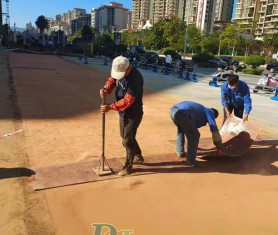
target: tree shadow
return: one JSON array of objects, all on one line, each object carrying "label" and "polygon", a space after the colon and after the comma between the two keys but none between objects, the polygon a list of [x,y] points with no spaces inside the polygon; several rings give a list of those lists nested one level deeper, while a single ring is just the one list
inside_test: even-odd
[{"label": "tree shadow", "polygon": [[0,168],[0,179],[16,178],[19,177],[30,177],[36,173],[32,170],[27,168]]}]

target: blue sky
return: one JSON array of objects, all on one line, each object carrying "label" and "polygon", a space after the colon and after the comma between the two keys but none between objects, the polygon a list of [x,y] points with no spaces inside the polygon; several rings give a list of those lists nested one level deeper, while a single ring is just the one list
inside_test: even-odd
[{"label": "blue sky", "polygon": [[[109,0],[10,0],[10,22],[11,28],[16,22],[16,26],[19,27],[25,28],[27,23],[31,21],[34,26],[35,22],[39,15],[43,15],[47,17],[55,18],[55,16],[61,13],[64,13],[74,8],[81,8],[86,9],[87,13],[90,13],[91,9],[100,7],[102,5],[109,5],[109,2],[113,2],[113,0],[107,1]],[[131,10],[132,6],[132,0],[117,0],[116,2],[122,3],[124,7],[125,7]],[[3,12],[6,12],[6,2],[3,0],[2,3]],[[3,21],[5,22],[5,17],[3,17]]]}]

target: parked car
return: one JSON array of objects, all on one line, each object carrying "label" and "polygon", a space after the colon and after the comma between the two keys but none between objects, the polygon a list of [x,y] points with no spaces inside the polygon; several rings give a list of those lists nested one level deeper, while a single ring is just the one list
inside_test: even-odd
[{"label": "parked car", "polygon": [[146,59],[151,59],[155,60],[159,58],[159,55],[157,53],[153,52],[146,52],[144,56]]},{"label": "parked car", "polygon": [[219,56],[221,57],[217,57],[219,58],[228,63],[229,64],[234,65],[238,66],[236,65],[239,65],[240,62],[232,57],[230,56]]},{"label": "parked car", "polygon": [[228,63],[219,58],[215,58],[213,59],[208,61],[211,63],[216,64],[218,68],[225,69],[228,65]]},{"label": "parked car", "polygon": [[266,69],[273,73],[273,72],[277,72],[278,70],[278,61],[267,65]]}]

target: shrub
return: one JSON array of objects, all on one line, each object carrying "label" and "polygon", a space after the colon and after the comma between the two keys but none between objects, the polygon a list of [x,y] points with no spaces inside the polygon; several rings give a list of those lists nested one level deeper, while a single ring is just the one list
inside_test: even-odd
[{"label": "shrub", "polygon": [[244,59],[244,63],[245,63],[252,66],[253,69],[255,69],[259,66],[265,64],[265,59],[263,57],[256,55],[252,55],[250,56],[249,56]]},{"label": "shrub", "polygon": [[203,52],[198,54],[198,58],[199,62],[203,63],[201,62],[206,62],[214,58],[214,55],[212,53],[208,52]]},{"label": "shrub", "polygon": [[250,68],[246,68],[241,71],[246,74],[257,75],[261,75],[264,70],[265,69],[258,69]]}]

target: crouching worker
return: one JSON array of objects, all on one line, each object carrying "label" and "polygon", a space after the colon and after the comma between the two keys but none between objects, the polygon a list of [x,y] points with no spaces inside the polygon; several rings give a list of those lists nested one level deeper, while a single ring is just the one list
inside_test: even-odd
[{"label": "crouching worker", "polygon": [[[198,103],[189,101],[184,101],[174,105],[170,110],[170,116],[177,128],[176,152],[179,157],[186,157],[186,165],[194,167],[200,165],[196,160],[197,149],[199,144],[200,134],[198,128],[204,126],[208,123],[210,127],[212,134],[213,142],[217,149],[216,154],[220,156],[222,153],[221,146],[222,148],[222,141],[221,136],[218,130],[215,120],[218,116],[218,111],[212,108],[208,108]],[[188,144],[187,145],[187,151],[184,150],[185,136],[186,136]]]},{"label": "crouching worker", "polygon": [[103,98],[110,94],[115,87],[116,102],[109,104],[101,105],[101,112],[105,113],[111,110],[119,111],[119,116],[120,134],[122,138],[122,143],[126,150],[126,161],[124,167],[117,175],[123,176],[131,174],[133,163],[142,163],[144,160],[142,153],[136,138],[137,129],[141,122],[143,115],[143,104],[142,100],[143,92],[143,78],[140,72],[131,64],[130,64],[128,59],[122,56],[118,56],[113,61],[111,71],[111,76],[107,80],[104,88],[100,90],[100,96]]}]

